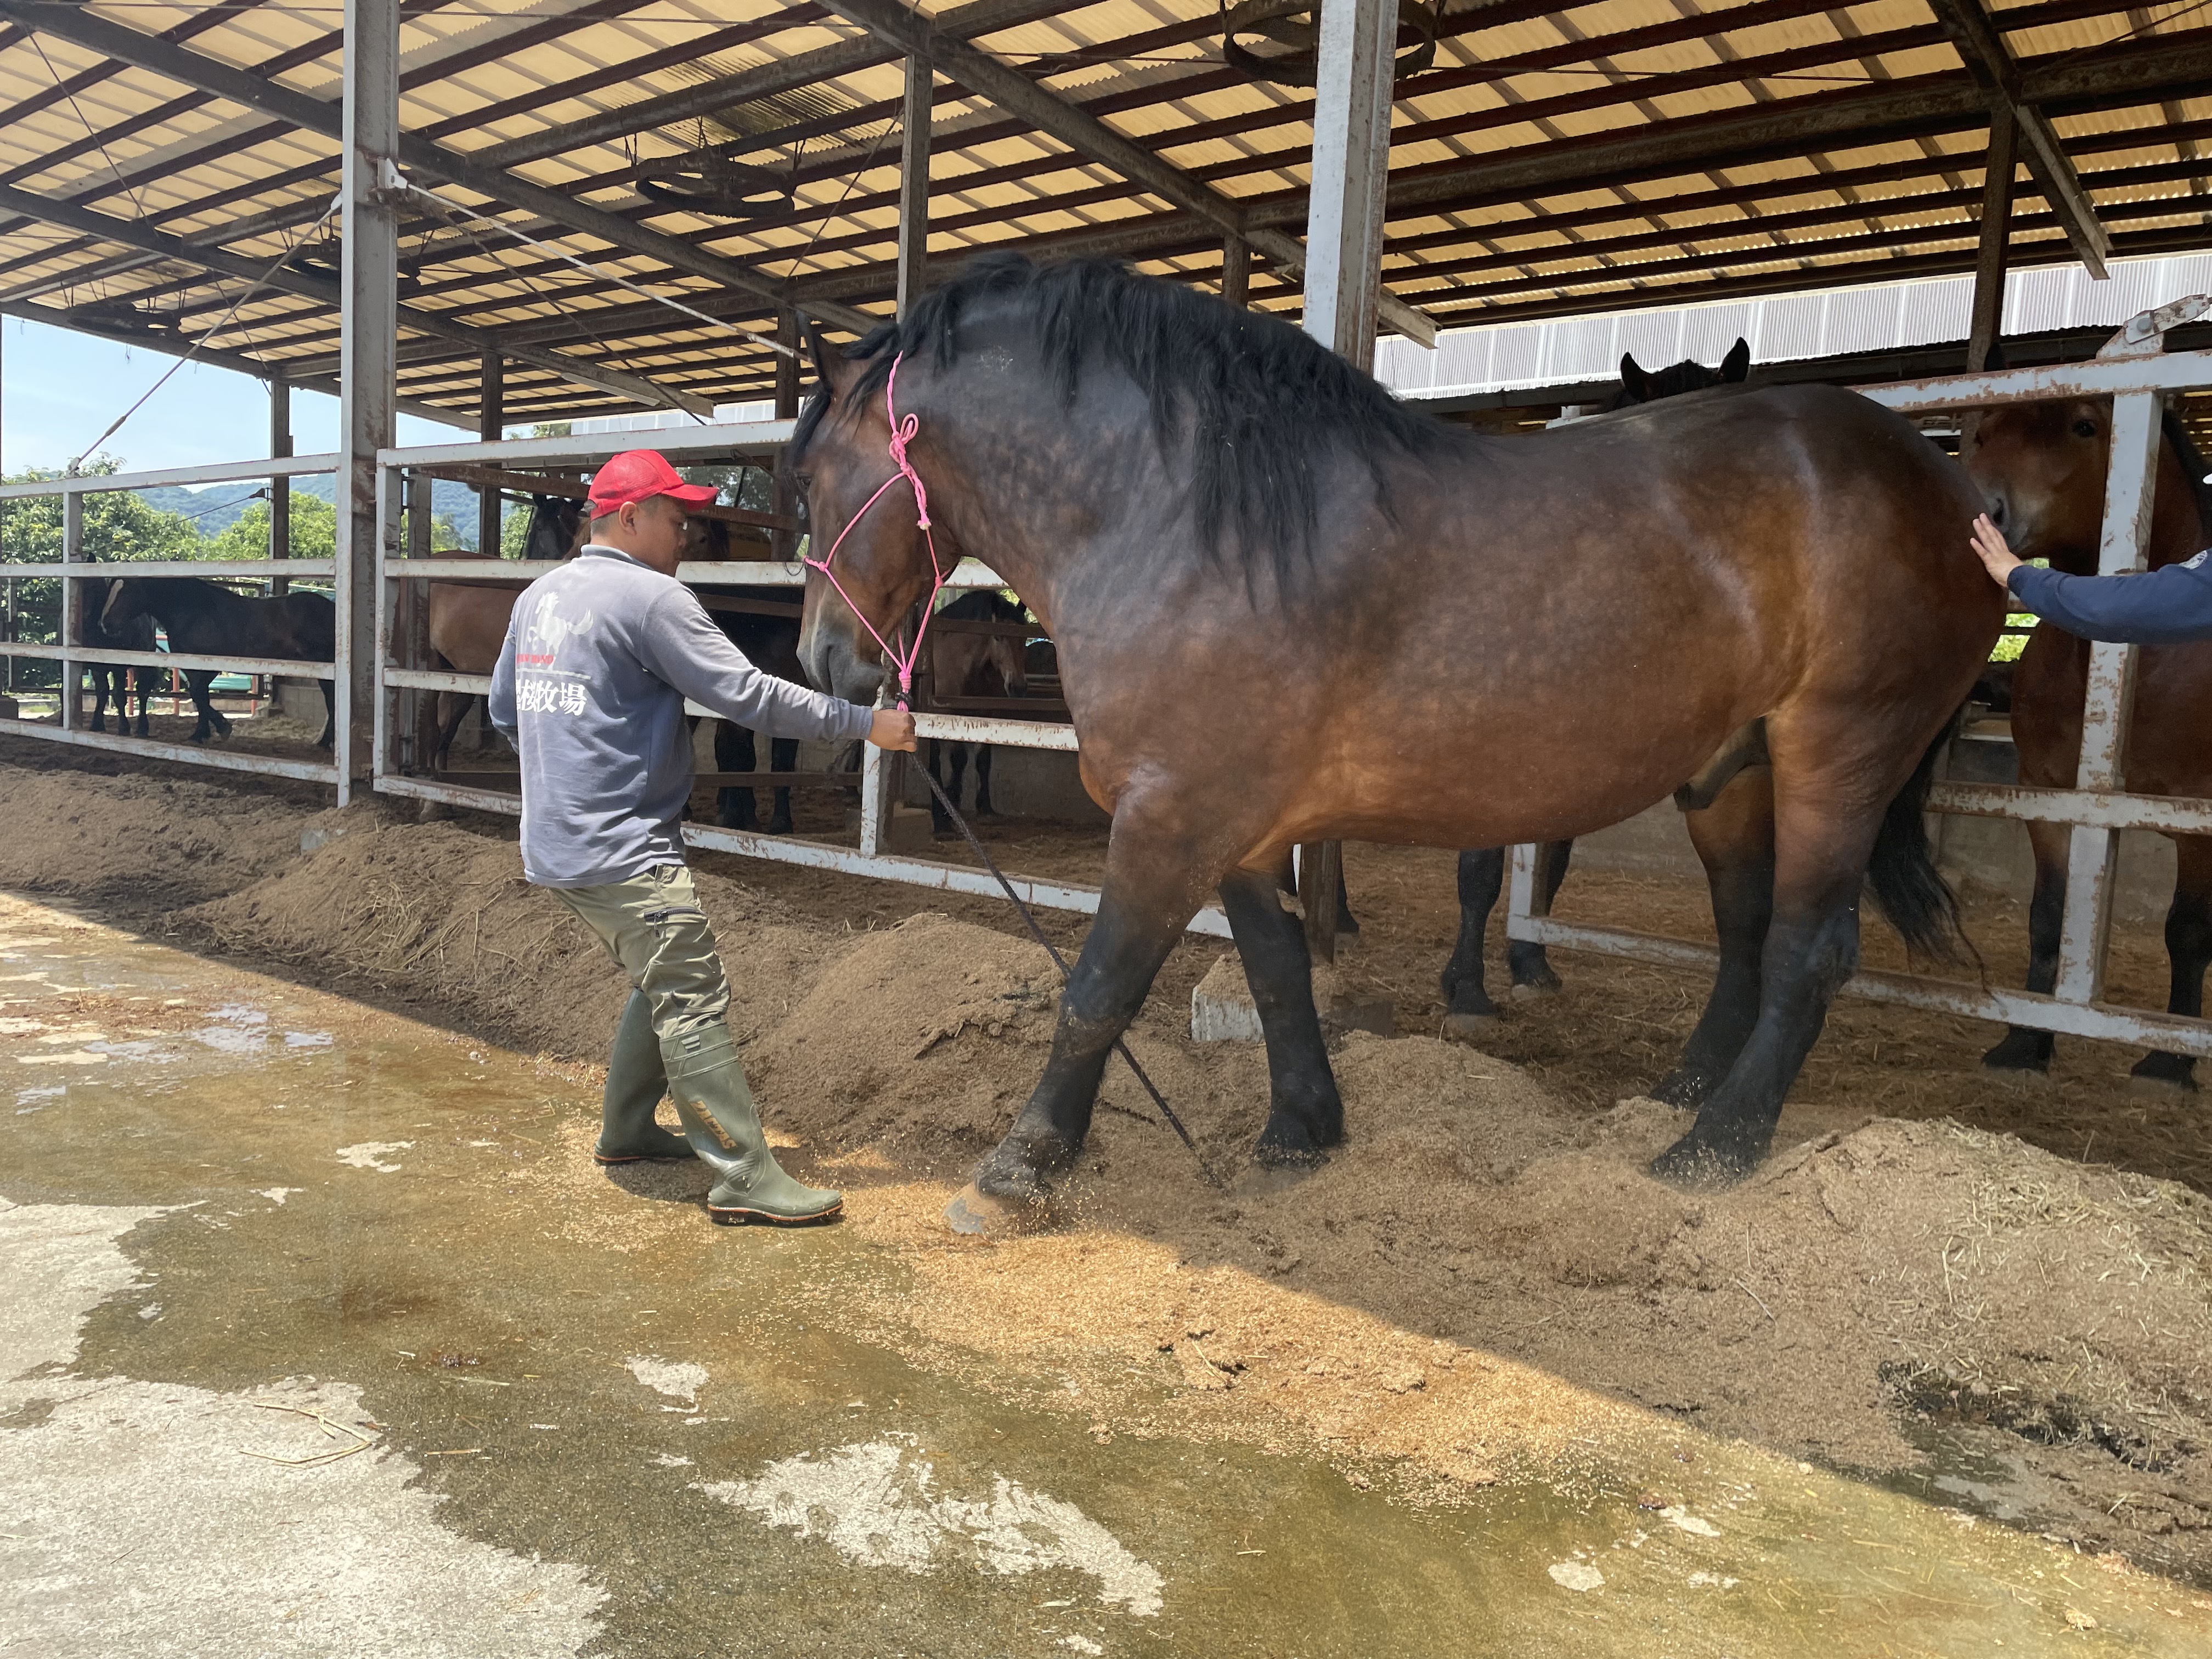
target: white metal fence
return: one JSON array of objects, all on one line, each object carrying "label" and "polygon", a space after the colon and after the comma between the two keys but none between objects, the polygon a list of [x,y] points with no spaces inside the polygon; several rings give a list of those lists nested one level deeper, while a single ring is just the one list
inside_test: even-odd
[{"label": "white metal fence", "polygon": [[[0,563],[0,583],[62,578],[59,638],[56,645],[0,639],[0,657],[59,662],[61,690],[58,726],[18,720],[0,729],[33,738],[210,767],[327,783],[344,792],[353,756],[343,706],[347,653],[346,583],[335,583],[338,617],[336,659],[328,661],[131,651],[82,644],[81,580],[181,576],[216,580],[282,578],[335,580],[335,559],[130,561],[90,561],[82,556],[83,501],[87,495],[160,487],[329,474],[336,471],[337,457],[324,454],[0,485],[0,511],[9,501],[58,497],[63,501],[63,533],[59,560]],[[80,679],[84,668],[94,663],[315,678],[335,677],[338,705],[332,758],[326,763],[290,760],[248,750],[167,743],[91,731],[82,726]]]},{"label": "white metal fence", "polygon": [[[398,660],[419,651],[400,628],[402,587],[440,579],[528,583],[543,570],[503,560],[428,559],[427,490],[409,484],[433,467],[466,465],[499,467],[594,465],[629,447],[621,433],[387,450],[379,455],[380,542],[377,702],[374,740],[374,788],[383,793],[488,811],[520,813],[520,795],[418,775],[423,757],[416,754],[414,696],[447,692],[487,695],[489,676],[453,673]],[[686,823],[684,834],[691,845],[801,866],[861,875],[945,891],[994,896],[1001,890],[988,872],[975,866],[899,854],[886,846],[894,762],[869,745],[858,779],[860,804],[857,845]],[[654,432],[653,445],[677,463],[750,458],[770,466],[793,430],[790,421],[696,426]],[[1065,752],[1076,750],[1075,731],[1065,723],[925,713],[915,718],[921,737]],[[804,586],[805,567],[769,560],[684,562],[678,579],[696,586]],[[1094,915],[1099,898],[1096,887],[1012,873],[1008,879],[1028,902],[1046,908]],[[945,586],[957,591],[1000,587],[996,574],[969,559],[962,562]],[[1211,907],[1193,921],[1193,930],[1226,938],[1226,916]]]}]

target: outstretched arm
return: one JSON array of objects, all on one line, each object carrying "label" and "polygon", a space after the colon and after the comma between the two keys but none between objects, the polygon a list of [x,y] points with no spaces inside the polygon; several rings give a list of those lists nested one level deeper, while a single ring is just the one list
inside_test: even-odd
[{"label": "outstretched arm", "polygon": [[2212,638],[2212,573],[2206,553],[2153,571],[2107,576],[2076,576],[2025,564],[2013,556],[1990,520],[1984,514],[1974,522],[1972,546],[1994,579],[2007,586],[2020,607],[2085,639],[2126,643],[2178,643]]},{"label": "outstretched arm", "polygon": [[716,714],[770,737],[840,741],[863,738],[884,748],[912,750],[915,746],[913,716],[900,711],[871,709],[787,682],[757,669],[729,641],[687,590],[678,590],[656,599],[647,612],[638,645],[640,658],[655,676]]}]

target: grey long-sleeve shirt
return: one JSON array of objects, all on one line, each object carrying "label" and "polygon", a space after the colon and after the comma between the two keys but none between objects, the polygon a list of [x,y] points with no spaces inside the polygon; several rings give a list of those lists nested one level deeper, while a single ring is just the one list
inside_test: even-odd
[{"label": "grey long-sleeve shirt", "polygon": [[684,859],[679,817],[692,787],[693,768],[684,699],[770,737],[850,741],[870,732],[873,711],[792,684],[756,669],[717,628],[689,588],[611,548],[592,545],[534,582],[519,596],[493,676],[489,717],[520,755],[523,800],[521,844],[526,878],[544,887],[582,887],[618,882]]}]

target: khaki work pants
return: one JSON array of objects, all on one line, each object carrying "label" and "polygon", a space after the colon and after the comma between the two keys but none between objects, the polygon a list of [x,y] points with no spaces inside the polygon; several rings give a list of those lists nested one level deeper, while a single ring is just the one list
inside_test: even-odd
[{"label": "khaki work pants", "polygon": [[592,887],[548,889],[579,916],[610,951],[644,1002],[663,1056],[672,1066],[684,1056],[729,1047],[724,1021],[730,994],[714,934],[697,899],[692,873],[683,865],[665,865],[629,880]]}]

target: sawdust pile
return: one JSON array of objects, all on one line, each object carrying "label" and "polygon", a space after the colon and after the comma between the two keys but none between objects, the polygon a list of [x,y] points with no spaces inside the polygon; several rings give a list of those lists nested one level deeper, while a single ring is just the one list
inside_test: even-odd
[{"label": "sawdust pile", "polygon": [[102,777],[78,769],[44,767],[0,759],[0,883],[21,890],[140,903],[152,898],[165,907],[227,893],[256,881],[298,854],[300,832],[314,811],[276,794],[242,802],[239,793],[206,776],[128,775]]},{"label": "sawdust pile", "polygon": [[[446,823],[404,823],[374,803],[325,817],[337,836],[267,880],[171,917],[175,928],[244,954],[275,959],[328,981],[369,981],[410,1002],[438,1006],[506,1040],[558,1058],[601,1059],[629,990],[619,969],[580,922],[553,896],[526,884],[515,842]],[[836,942],[787,923],[777,902],[725,879],[699,876],[700,900],[721,939],[732,987],[732,1028],[744,1042],[781,1018]]]},{"label": "sawdust pile", "polygon": [[[732,974],[736,1028],[769,1120],[798,1172],[846,1187],[852,1226],[900,1252],[912,1284],[896,1301],[841,1291],[822,1303],[824,1321],[1091,1421],[1095,1431],[1215,1435],[1340,1457],[1354,1474],[1388,1457],[1440,1498],[1597,1442],[1696,1429],[1869,1471],[1917,1471],[1942,1491],[2169,1569],[2212,1574],[2212,1206],[2186,1187],[2067,1160],[1984,1130],[1793,1107],[1768,1165],[1731,1193],[1688,1195],[1650,1181],[1643,1164],[1684,1127],[1680,1115],[1648,1101],[1599,1109],[1565,1102],[1505,1060],[1421,1037],[1346,1039],[1334,1056],[1352,1139],[1325,1167],[1299,1180],[1257,1173],[1246,1158],[1268,1100],[1265,1058],[1255,1046],[1191,1044],[1185,1009],[1154,999],[1129,1042],[1193,1131],[1210,1181],[1118,1061],[1109,1064],[1092,1135],[1050,1234],[988,1244],[951,1238],[938,1221],[944,1203],[1027,1099],[1048,1048],[1058,976],[1040,949],[1008,933],[927,915],[875,933],[832,932],[744,882],[702,874],[699,887]],[[206,849],[199,887],[185,859],[155,875],[185,900],[176,930],[351,989],[369,985],[516,1045],[581,1060],[600,1055],[625,991],[618,971],[557,902],[523,884],[510,831],[401,823],[371,806],[327,821],[344,834],[285,863],[304,818],[209,785],[80,778],[35,797],[36,775],[2,768],[0,784],[39,817],[142,848],[154,829]],[[0,881],[70,891],[67,836],[33,852],[9,836]],[[275,872],[240,887],[245,848]]]}]

